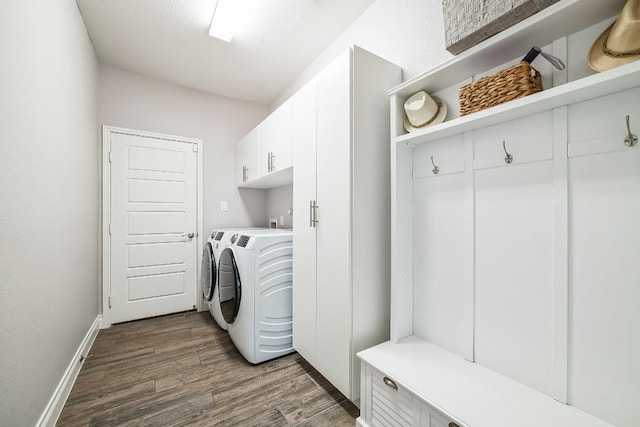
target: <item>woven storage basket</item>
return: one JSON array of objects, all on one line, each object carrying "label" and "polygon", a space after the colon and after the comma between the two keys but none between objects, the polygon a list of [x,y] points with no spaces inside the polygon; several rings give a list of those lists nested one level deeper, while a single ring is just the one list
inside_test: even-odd
[{"label": "woven storage basket", "polygon": [[520,62],[520,63],[496,73],[482,78],[459,89],[459,93],[460,115],[466,115],[525,96],[542,91],[541,74],[536,70],[527,62]]}]

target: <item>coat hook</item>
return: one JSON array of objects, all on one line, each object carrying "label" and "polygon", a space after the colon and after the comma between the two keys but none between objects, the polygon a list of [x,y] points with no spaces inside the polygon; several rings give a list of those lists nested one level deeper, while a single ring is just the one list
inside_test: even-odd
[{"label": "coat hook", "polygon": [[630,127],[630,117],[628,114],[625,118],[626,122],[626,125],[628,133],[624,140],[625,145],[629,147],[632,147],[636,145],[638,141],[638,137],[634,134],[632,134]]},{"label": "coat hook", "polygon": [[432,169],[433,174],[437,175],[439,172],[439,167],[435,165],[433,158],[433,156],[431,156],[431,162],[434,167],[433,171]]},{"label": "coat hook", "polygon": [[506,155],[506,156],[504,159],[507,164],[511,164],[513,161],[513,157],[506,149],[506,143],[507,142],[503,141],[503,149]]}]

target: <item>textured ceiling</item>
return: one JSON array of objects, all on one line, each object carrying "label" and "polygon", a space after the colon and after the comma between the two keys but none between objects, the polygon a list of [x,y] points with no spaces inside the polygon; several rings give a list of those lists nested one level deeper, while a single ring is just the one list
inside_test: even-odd
[{"label": "textured ceiling", "polygon": [[243,23],[230,44],[208,36],[208,29],[217,0],[77,0],[84,21],[98,58],[102,63],[196,89],[234,98],[265,104],[271,103],[305,67],[350,25],[375,0],[230,0],[243,3]]}]

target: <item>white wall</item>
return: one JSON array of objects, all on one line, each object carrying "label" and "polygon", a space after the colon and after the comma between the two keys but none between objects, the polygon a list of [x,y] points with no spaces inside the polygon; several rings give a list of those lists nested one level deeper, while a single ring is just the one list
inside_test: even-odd
[{"label": "white wall", "polygon": [[[292,220],[293,216],[288,214],[290,208],[291,210],[293,206],[293,197],[292,193],[293,189],[293,185],[288,185],[267,190],[267,219],[276,219],[278,222],[278,228],[293,228]],[[279,222],[282,218],[283,223]],[[303,216],[306,213],[302,213]]]},{"label": "white wall", "polygon": [[442,0],[377,0],[340,36],[317,58],[313,61],[271,105],[272,110],[281,104],[328,64],[336,56],[351,45],[355,44],[402,67],[403,71],[403,79],[407,80],[453,57],[445,49],[442,4]]},{"label": "white wall", "polygon": [[0,3],[0,51],[3,57],[0,72],[0,312],[0,424],[4,426],[34,426],[38,420],[82,340],[98,313],[98,141],[95,99],[97,63],[75,2],[71,0],[5,0]]},{"label": "white wall", "polygon": [[[204,163],[204,228],[206,233],[216,227],[237,227],[266,226],[266,192],[261,190],[237,189],[235,181],[235,144],[268,114],[267,108],[260,105],[193,90],[141,75],[101,65],[98,86],[98,120],[101,124],[203,139]],[[219,203],[225,199],[228,203],[228,212],[222,212]]]}]

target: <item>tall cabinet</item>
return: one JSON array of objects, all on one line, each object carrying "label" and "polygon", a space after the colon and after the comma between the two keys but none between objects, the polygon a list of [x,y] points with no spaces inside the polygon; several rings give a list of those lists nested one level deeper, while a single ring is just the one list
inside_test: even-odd
[{"label": "tall cabinet", "polygon": [[360,364],[355,355],[358,351],[386,340],[389,336],[390,231],[389,108],[386,91],[401,81],[400,68],[364,50],[354,46],[340,55],[297,94],[294,100],[294,184],[293,188],[294,222],[294,348],[347,397],[355,402],[359,397]]}]

